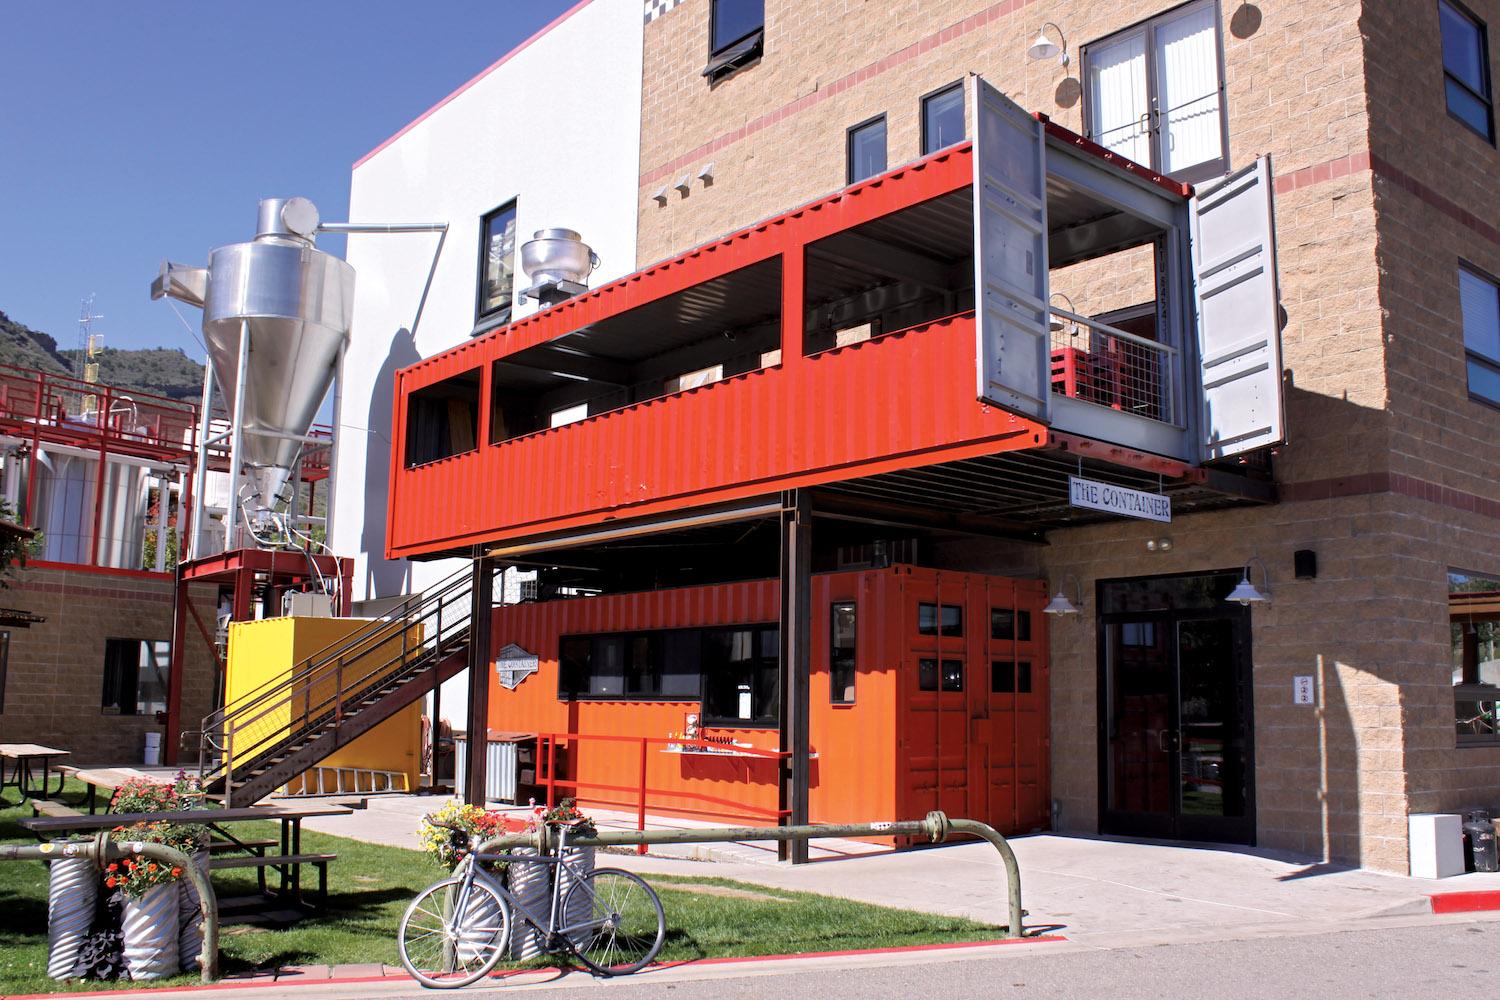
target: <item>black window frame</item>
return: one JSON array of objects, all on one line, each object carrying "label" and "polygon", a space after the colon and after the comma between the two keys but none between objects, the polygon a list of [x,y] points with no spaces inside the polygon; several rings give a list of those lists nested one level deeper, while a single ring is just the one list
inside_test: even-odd
[{"label": "black window frame", "polygon": [[[1493,146],[1496,142],[1494,115],[1493,84],[1490,65],[1487,24],[1465,6],[1455,0],[1438,0],[1440,58],[1444,77],[1444,105],[1448,115]],[[1481,82],[1484,88],[1484,93],[1477,92],[1464,80],[1449,70],[1447,50],[1442,41],[1442,10],[1445,6],[1461,19],[1468,22],[1474,29],[1479,41]],[[1486,110],[1486,131],[1480,131],[1466,118],[1454,111],[1448,95],[1449,84],[1456,85],[1484,106]]]},{"label": "black window frame", "polygon": [[[634,661],[633,643],[644,640],[648,645],[648,661],[664,648],[666,635],[670,633],[697,633],[702,629],[650,629],[589,633],[570,633],[559,636],[557,653],[558,671],[557,700],[565,702],[580,701],[701,703],[703,694],[703,677],[700,660],[696,671],[697,685],[693,693],[661,691],[662,681],[667,675],[664,658],[659,658],[652,664],[656,690],[631,689],[631,680],[643,675]],[[597,693],[586,690],[590,683],[589,663],[602,643],[613,641],[622,642],[621,693]],[[577,662],[577,653],[569,653],[569,645],[588,644],[587,655],[581,664]]]},{"label": "black window frame", "polygon": [[732,40],[716,45],[720,4],[730,0],[710,0],[710,10],[708,40],[708,61],[701,75],[708,79],[710,86],[757,61],[763,55],[765,26],[764,0],[760,1],[760,20],[758,25]]},{"label": "black window frame", "polygon": [[[1033,667],[1031,658],[996,658],[991,660],[991,673],[990,694],[1020,695],[1033,693]],[[1008,686],[1002,685],[1001,680],[1008,672],[1009,678]]]},{"label": "black window frame", "polygon": [[[966,658],[959,656],[944,656],[936,654],[929,656],[919,656],[918,661],[918,690],[922,692],[961,693],[965,690]],[[950,676],[949,669],[952,665],[957,667],[956,675],[958,682],[956,686],[949,684]],[[932,678],[932,684],[928,683],[929,674]]]},{"label": "black window frame", "polygon": [[[890,167],[888,123],[886,113],[881,113],[850,126],[846,131],[846,184],[852,185],[886,172]],[[881,169],[860,177],[855,177],[855,137],[859,133],[878,124],[881,129],[884,163]]]},{"label": "black window frame", "polygon": [[[921,156],[927,156],[961,142],[967,138],[967,96],[964,90],[964,81],[960,79],[923,95],[919,101]],[[960,119],[965,122],[962,136],[953,142],[934,147],[929,129],[928,111],[932,101],[956,91],[959,95],[960,109]]]},{"label": "black window frame", "polygon": [[[829,700],[832,705],[850,705],[856,702],[857,676],[858,627],[859,619],[857,601],[835,601],[830,604],[829,659]],[[853,615],[852,630],[848,647],[840,646],[838,617],[841,611],[846,610]],[[847,683],[841,684],[839,680],[841,674],[847,674]],[[839,697],[839,691],[851,692],[848,697]],[[847,648],[847,655],[840,656],[840,652]]]},{"label": "black window frame", "polygon": [[[919,601],[917,607],[917,621],[916,634],[925,637],[960,638],[964,637],[964,604],[946,604],[937,599],[933,601]],[[942,610],[954,609],[957,613],[957,625],[951,629],[942,625]],[[924,627],[921,620],[923,611],[930,608],[934,611],[934,625],[929,629]]]},{"label": "black window frame", "polygon": [[[703,726],[711,728],[769,729],[777,728],[780,699],[779,638],[779,623],[752,623],[707,627],[701,629],[705,643],[710,635],[749,631],[752,636],[752,658],[757,664],[751,668],[752,717],[748,719],[714,714],[710,711],[710,686],[713,680],[706,668],[701,671],[702,713]],[[756,715],[752,709],[762,699],[754,681],[761,673],[767,660],[771,661],[774,689],[765,702],[771,706],[770,715]],[[758,651],[766,648],[762,638],[768,632],[776,637],[769,645],[776,651],[769,655]]]},{"label": "black window frame", "polygon": [[[1034,641],[1033,624],[1031,610],[1026,608],[1000,607],[991,606],[990,611],[990,640],[995,641],[1004,641],[1027,643]],[[1004,634],[997,616],[1010,615],[1010,634]]]},{"label": "black window frame", "polygon": [[[1471,349],[1468,345],[1465,335],[1462,307],[1462,291],[1460,278],[1459,295],[1460,300],[1459,335],[1463,348],[1465,363],[1465,388],[1470,400],[1491,407],[1500,408],[1500,394],[1491,396],[1475,390],[1470,375],[1470,367],[1476,365],[1489,371],[1500,378],[1500,356],[1492,357]],[[1500,278],[1460,257],[1458,263],[1460,273],[1466,271],[1472,276],[1486,283],[1496,293],[1497,305],[1500,305]]]},{"label": "black window frame", "polygon": [[[515,306],[517,269],[515,264],[518,254],[519,231],[518,198],[512,198],[480,216],[478,260],[478,279],[476,283],[475,320],[476,329],[486,329],[507,324],[512,320]],[[493,220],[507,212],[515,214],[517,229],[511,252],[511,293],[509,302],[486,309],[486,292],[490,224]]]},{"label": "black window frame", "polygon": [[[102,715],[148,717],[167,710],[171,676],[171,643],[167,640],[132,637],[107,637],[104,641],[104,660],[102,675],[100,711]],[[165,672],[162,676],[162,697],[159,703],[162,707],[153,709],[148,701],[143,707],[140,696],[141,684],[142,655],[144,647],[151,647],[154,658],[159,646],[165,658]],[[133,650],[133,657],[124,655],[125,650]]]},{"label": "black window frame", "polygon": [[[1192,185],[1229,173],[1230,153],[1226,70],[1222,12],[1219,0],[1190,0],[1184,3],[1085,44],[1080,49],[1079,80],[1082,86],[1081,107],[1084,136],[1097,142],[1093,128],[1089,81],[1090,53],[1136,32],[1144,31],[1146,37],[1145,58],[1147,97],[1152,124],[1150,134],[1151,161],[1144,166]],[[1157,110],[1159,90],[1156,68],[1156,27],[1164,21],[1181,15],[1194,6],[1212,7],[1213,15],[1218,82],[1220,137],[1220,156],[1216,159],[1203,161],[1184,170],[1169,174],[1164,169],[1164,147],[1166,132],[1162,126],[1161,113]]]}]

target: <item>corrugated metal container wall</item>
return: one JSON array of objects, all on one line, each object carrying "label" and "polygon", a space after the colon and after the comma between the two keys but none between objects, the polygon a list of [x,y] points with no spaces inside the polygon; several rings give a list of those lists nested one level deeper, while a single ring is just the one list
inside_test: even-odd
[{"label": "corrugated metal container wall", "polygon": [[[611,517],[648,515],[884,472],[1040,445],[1046,428],[975,400],[975,324],[972,311],[887,334],[867,342],[805,356],[802,342],[806,245],[822,238],[972,184],[972,152],[962,145],[664,262],[402,370],[397,374],[387,547],[391,556],[409,556],[599,523]],[[497,360],[773,257],[781,260],[781,363],[707,385],[632,405],[490,445],[492,366]],[[409,468],[405,466],[406,400],[417,390],[469,372],[479,377],[477,449]]]},{"label": "corrugated metal container wall", "polygon": [[[1032,799],[1046,803],[1046,649],[1041,607],[1047,597],[1043,584],[900,567],[814,576],[811,660],[811,816],[818,823],[918,817],[937,805],[932,772],[938,734],[913,722],[932,718],[931,696],[919,691],[920,662],[935,640],[917,635],[918,608],[941,586],[944,601],[965,600],[965,620],[990,626],[990,607],[1029,611],[1032,638],[1021,645],[984,638],[989,632],[971,628],[972,639],[943,640],[968,658],[975,709],[987,711],[994,728],[970,734],[968,701],[951,714],[953,723],[962,719],[962,735],[940,751],[952,760],[949,786],[963,792],[972,771],[977,781],[974,795],[942,801],[956,815],[997,818],[1006,830],[1032,828]],[[779,611],[776,580],[505,606],[495,611],[494,650],[514,642],[539,657],[539,671],[510,691],[491,678],[491,727],[501,729],[638,738],[681,733],[687,712],[701,712],[700,701],[560,700],[558,650],[563,635],[776,622]],[[770,760],[669,754],[653,743],[645,755],[648,788],[680,793],[648,799],[651,812],[706,816],[731,822],[774,813],[777,806],[777,766]],[[583,740],[570,744],[558,774],[595,786],[578,794],[584,803],[634,809],[642,759],[638,742]],[[830,666],[833,604],[848,601],[856,604],[856,671],[853,702],[833,703]],[[1024,696],[991,694],[989,655],[1030,653],[1030,692]],[[710,730],[767,749],[778,749],[776,729],[714,727]],[[1010,773],[1022,774],[1029,798],[1025,818],[1019,818],[1008,797]],[[1026,720],[1018,738],[1010,720],[1022,701]],[[691,798],[695,795],[741,803],[741,811]]]}]

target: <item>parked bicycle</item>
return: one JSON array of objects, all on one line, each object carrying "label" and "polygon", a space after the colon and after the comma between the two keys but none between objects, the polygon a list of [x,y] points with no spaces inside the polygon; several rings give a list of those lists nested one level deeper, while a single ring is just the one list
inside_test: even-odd
[{"label": "parked bicycle", "polygon": [[[490,972],[510,946],[512,922],[518,919],[536,929],[547,953],[575,956],[598,976],[628,975],[648,965],[660,951],[665,937],[665,915],[657,894],[644,880],[627,871],[610,868],[581,869],[564,858],[569,827],[560,826],[557,855],[530,855],[475,852],[467,831],[428,817],[430,825],[451,831],[454,847],[464,856],[451,875],[424,889],[407,908],[398,928],[399,956],[407,972],[423,985],[436,988],[460,988],[476,982]],[[484,864],[503,861],[512,866],[543,866],[553,870],[547,912],[539,914],[520,902]]]}]

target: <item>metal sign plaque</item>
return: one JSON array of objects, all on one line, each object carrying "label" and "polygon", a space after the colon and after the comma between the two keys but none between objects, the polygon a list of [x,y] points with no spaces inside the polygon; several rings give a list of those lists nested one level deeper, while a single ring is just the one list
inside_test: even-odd
[{"label": "metal sign plaque", "polygon": [[1069,502],[1071,506],[1093,509],[1130,517],[1161,522],[1172,521],[1171,499],[1166,495],[1133,489],[1069,475]]},{"label": "metal sign plaque", "polygon": [[523,681],[539,669],[539,656],[528,652],[517,644],[508,644],[500,650],[496,657],[495,664],[500,684],[507,689],[513,690]]}]

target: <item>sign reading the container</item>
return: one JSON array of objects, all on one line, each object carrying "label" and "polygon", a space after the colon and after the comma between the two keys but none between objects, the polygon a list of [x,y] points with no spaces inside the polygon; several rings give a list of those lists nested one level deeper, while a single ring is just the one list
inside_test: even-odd
[{"label": "sign reading the container", "polygon": [[507,689],[513,690],[526,678],[537,671],[539,666],[539,657],[528,652],[517,644],[508,644],[500,650],[496,658],[495,664],[500,684]]},{"label": "sign reading the container", "polygon": [[1164,495],[1081,478],[1069,475],[1069,502],[1071,506],[1093,509],[1130,517],[1169,523],[1172,519],[1171,498]]},{"label": "sign reading the container", "polygon": [[1294,677],[1294,704],[1301,705],[1314,705],[1314,682],[1312,676],[1300,675]]}]

